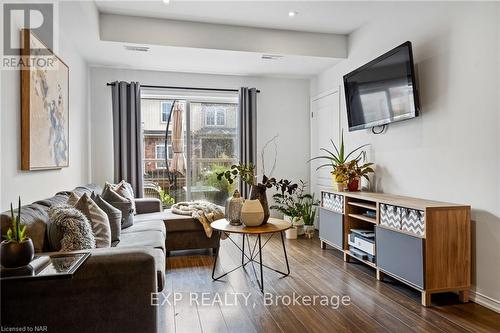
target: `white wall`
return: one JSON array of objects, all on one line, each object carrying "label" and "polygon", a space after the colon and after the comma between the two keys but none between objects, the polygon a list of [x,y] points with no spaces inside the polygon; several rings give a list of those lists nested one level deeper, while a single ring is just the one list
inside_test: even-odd
[{"label": "white wall", "polygon": [[[105,84],[116,80],[131,81],[137,81],[145,85],[159,85],[205,87],[237,89],[242,86],[255,87],[262,91],[258,96],[258,124],[257,130],[259,159],[262,146],[275,135],[279,133],[277,166],[274,176],[309,181],[309,169],[306,162],[309,157],[309,80],[212,75],[118,69],[95,67],[91,69],[91,134],[92,156],[92,181],[100,184],[113,179],[112,115],[111,110],[111,88]],[[273,156],[271,150],[266,160],[269,165]],[[270,169],[270,165],[265,168]]]},{"label": "white wall", "polygon": [[0,186],[0,212],[9,209],[11,202],[17,203],[17,197],[21,196],[22,202],[25,204],[54,195],[58,191],[73,188],[78,185],[88,183],[90,179],[89,172],[88,129],[88,68],[86,63],[76,50],[74,36],[65,36],[63,27],[61,27],[58,54],[69,67],[69,90],[70,152],[69,167],[60,170],[38,171],[20,171],[21,137],[21,129],[20,118],[21,114],[20,95],[20,73],[16,70],[3,70],[1,74],[1,127],[0,140],[2,144],[1,157]]},{"label": "white wall", "polygon": [[[342,76],[405,41],[411,40],[418,73],[422,114],[419,118],[391,125],[384,135],[374,135],[367,131],[359,131],[346,134],[346,139],[350,146],[371,142],[370,157],[377,165],[376,190],[391,193],[472,205],[473,233],[473,281],[475,291],[500,302],[500,176],[500,136],[500,108],[499,27],[500,11],[498,3],[395,3],[389,17],[381,17],[362,27],[350,36],[348,59],[322,73],[311,81],[311,96],[342,85]],[[347,133],[345,99],[342,93],[341,125]],[[500,308],[500,304],[492,301],[490,305]],[[488,302],[484,297],[477,301]]]}]

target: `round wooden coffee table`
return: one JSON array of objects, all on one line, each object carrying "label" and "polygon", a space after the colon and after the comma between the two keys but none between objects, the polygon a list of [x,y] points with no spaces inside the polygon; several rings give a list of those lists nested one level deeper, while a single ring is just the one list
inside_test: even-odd
[{"label": "round wooden coffee table", "polygon": [[[251,263],[252,268],[262,293],[264,289],[263,278],[263,267],[267,268],[286,276],[290,275],[290,270],[287,255],[283,232],[293,226],[288,222],[280,219],[270,218],[265,224],[255,227],[247,227],[243,225],[237,226],[230,225],[228,220],[222,219],[212,222],[211,227],[215,230],[219,230],[219,238],[224,233],[241,252],[241,265],[215,278],[215,271],[219,253],[217,251],[213,266],[212,277],[214,282],[234,271],[240,268],[244,268],[247,264]],[[262,257],[262,249],[275,234],[280,233],[287,271],[286,273],[263,264]],[[240,247],[230,236],[231,233],[242,234],[242,246]],[[258,263],[260,267],[260,282],[258,278],[254,263]],[[250,247],[250,235],[256,235],[254,245]],[[269,234],[267,239],[262,245],[262,235]],[[246,242],[249,250],[245,251],[245,244]],[[259,255],[259,261],[255,260]]]}]

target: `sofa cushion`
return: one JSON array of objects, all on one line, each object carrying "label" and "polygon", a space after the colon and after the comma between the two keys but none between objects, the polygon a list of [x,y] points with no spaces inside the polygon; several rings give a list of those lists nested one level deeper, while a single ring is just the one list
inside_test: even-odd
[{"label": "sofa cushion", "polygon": [[148,231],[134,232],[126,233],[122,233],[120,238],[120,242],[116,246],[117,248],[132,247],[145,247],[161,249],[165,253],[165,239],[162,233],[154,230],[150,230]]},{"label": "sofa cushion", "polygon": [[36,201],[34,204],[37,204],[45,206],[49,208],[49,207],[57,205],[62,205],[67,203],[70,193],[70,192],[61,192],[50,198],[45,199]]},{"label": "sofa cushion", "polygon": [[156,231],[161,232],[164,237],[166,237],[166,231],[164,222],[161,220],[143,220],[141,221],[135,222],[134,225],[128,228],[123,230],[122,233],[138,232],[151,231]]},{"label": "sofa cushion", "polygon": [[136,215],[134,221],[141,222],[139,221],[156,220],[160,219],[164,221],[165,226],[167,233],[173,232],[192,231],[204,231],[202,224],[197,220],[189,216],[183,215],[173,214],[170,210],[166,210],[162,212]]}]

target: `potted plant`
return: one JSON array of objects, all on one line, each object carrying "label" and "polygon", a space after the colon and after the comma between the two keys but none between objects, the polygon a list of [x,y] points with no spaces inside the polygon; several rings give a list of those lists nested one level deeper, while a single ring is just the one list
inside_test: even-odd
[{"label": "potted plant", "polygon": [[372,167],[373,163],[365,163],[361,165],[359,160],[354,160],[349,163],[349,178],[347,187],[349,191],[358,191],[360,187],[361,176],[369,181],[368,174],[375,172]]},{"label": "potted plant", "polygon": [[21,226],[21,201],[19,197],[18,212],[17,217],[14,213],[13,207],[11,202],[11,220],[12,226],[8,230],[6,235],[7,239],[1,242],[0,252],[1,264],[3,267],[10,268],[15,268],[28,265],[34,257],[34,247],[31,239],[27,237],[25,225]]},{"label": "potted plant", "polygon": [[313,194],[311,195],[309,194],[305,196],[302,204],[301,211],[302,218],[304,222],[305,228],[305,233],[310,239],[314,233],[314,222],[316,217],[317,211],[317,207],[321,201],[315,199],[315,195]]},{"label": "potted plant", "polygon": [[288,233],[286,232],[287,237],[292,239],[297,238],[295,234],[300,235],[304,234],[303,207],[304,202],[312,197],[308,194],[305,194],[306,183],[301,180],[298,182],[301,184],[293,184],[289,181],[285,180],[281,180],[282,185],[280,188],[280,192],[273,195],[273,198],[276,204],[270,207],[276,209],[284,215],[284,219],[292,223],[292,227]]},{"label": "potted plant", "polygon": [[339,191],[344,191],[347,187],[351,179],[352,165],[348,164],[352,161],[359,161],[365,157],[366,153],[362,149],[369,144],[365,144],[360,146],[347,153],[346,152],[344,141],[343,132],[342,133],[339,148],[331,138],[330,141],[333,147],[333,150],[329,150],[325,148],[319,149],[323,151],[328,155],[323,155],[315,157],[309,160],[310,161],[318,159],[328,161],[328,162],[317,167],[316,170],[325,167],[332,167],[332,172],[331,170],[333,186]]}]

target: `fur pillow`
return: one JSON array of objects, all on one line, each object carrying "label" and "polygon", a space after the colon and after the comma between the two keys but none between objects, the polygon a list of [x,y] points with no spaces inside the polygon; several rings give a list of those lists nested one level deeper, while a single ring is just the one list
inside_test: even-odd
[{"label": "fur pillow", "polygon": [[89,222],[85,215],[77,209],[67,205],[61,205],[59,206],[54,206],[49,209],[49,219],[51,222],[49,225],[49,238],[51,246],[53,250],[67,251],[71,251],[95,248],[95,239]]}]

